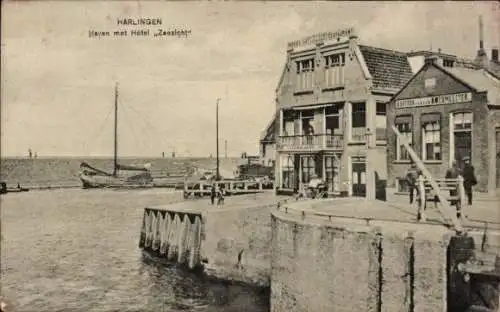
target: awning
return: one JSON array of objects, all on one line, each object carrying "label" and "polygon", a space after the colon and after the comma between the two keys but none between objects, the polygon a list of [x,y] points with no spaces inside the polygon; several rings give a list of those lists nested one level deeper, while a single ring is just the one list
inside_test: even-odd
[{"label": "awning", "polygon": [[398,124],[399,123],[412,123],[412,116],[410,115],[405,115],[403,116],[396,116],[395,121],[394,123]]},{"label": "awning", "polygon": [[421,123],[439,122],[441,118],[441,115],[438,113],[430,113],[426,114],[422,114],[420,117]]},{"label": "awning", "polygon": [[293,107],[290,109],[298,111],[305,110],[310,110],[314,109],[327,107],[333,105],[331,104],[322,104],[318,105],[313,105],[297,107]]}]

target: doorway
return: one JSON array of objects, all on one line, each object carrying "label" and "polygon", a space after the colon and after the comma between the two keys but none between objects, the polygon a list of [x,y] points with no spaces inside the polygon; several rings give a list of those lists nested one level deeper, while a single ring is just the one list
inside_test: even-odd
[{"label": "doorway", "polygon": [[352,157],[352,195],[356,197],[366,197],[366,161],[365,157]]},{"label": "doorway", "polygon": [[466,131],[468,132],[455,132],[454,134],[455,150],[455,159],[457,163],[457,164],[462,165],[464,156],[465,157],[469,157],[471,160],[471,164],[472,162],[472,136],[470,131]]}]

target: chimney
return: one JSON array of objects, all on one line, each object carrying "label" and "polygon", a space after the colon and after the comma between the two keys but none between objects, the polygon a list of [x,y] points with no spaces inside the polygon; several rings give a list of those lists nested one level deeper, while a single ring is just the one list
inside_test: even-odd
[{"label": "chimney", "polygon": [[486,67],[487,66],[488,58],[487,54],[484,48],[484,38],[483,21],[482,16],[479,16],[479,47],[475,61],[477,65],[478,66],[482,68]]},{"label": "chimney", "polygon": [[484,36],[483,21],[482,16],[479,16],[479,49],[484,51]]},{"label": "chimney", "polygon": [[443,66],[442,62],[442,58],[435,54],[431,54],[433,55],[426,56],[425,59],[425,64],[429,64],[430,63],[437,65]]},{"label": "chimney", "polygon": [[498,63],[499,61],[498,55],[499,51],[500,50],[496,47],[495,46],[492,50],[491,55],[491,59],[494,61]]},{"label": "chimney", "polygon": [[358,35],[357,29],[353,27],[351,30],[350,34],[349,35],[349,39],[358,39],[359,36]]}]

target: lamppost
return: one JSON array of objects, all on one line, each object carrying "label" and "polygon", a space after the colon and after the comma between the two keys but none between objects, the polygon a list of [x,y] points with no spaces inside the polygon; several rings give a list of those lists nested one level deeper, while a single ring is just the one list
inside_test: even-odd
[{"label": "lamppost", "polygon": [[374,153],[376,153],[376,134],[374,128],[367,128],[366,137],[367,137],[366,150],[366,193],[365,198],[367,202],[372,201],[376,199],[376,177],[374,163]]},{"label": "lamppost", "polygon": [[220,98],[217,98],[216,105],[216,181],[218,181],[220,180],[220,176],[219,157],[219,129],[218,122],[219,108],[219,104]]}]

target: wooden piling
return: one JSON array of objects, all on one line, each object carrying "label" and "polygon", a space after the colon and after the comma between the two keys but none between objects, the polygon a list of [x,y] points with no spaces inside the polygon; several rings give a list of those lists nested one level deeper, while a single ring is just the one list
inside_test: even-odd
[{"label": "wooden piling", "polygon": [[194,225],[191,221],[191,217],[188,215],[185,216],[186,226],[186,233],[184,243],[184,248],[183,259],[181,259],[181,264],[185,264],[188,265],[189,263],[190,255],[192,251],[192,236],[191,232],[193,231]]},{"label": "wooden piling", "polygon": [[143,248],[145,244],[146,238],[146,214],[147,216],[146,210],[144,210],[142,224],[141,228],[139,244],[139,248]]},{"label": "wooden piling", "polygon": [[154,251],[158,251],[160,247],[161,241],[161,234],[160,230],[161,226],[161,215],[159,211],[155,211],[155,221],[153,225],[153,234],[154,232],[153,239],[152,250]]},{"label": "wooden piling", "polygon": [[184,262],[185,258],[185,252],[186,248],[185,243],[188,227],[189,222],[189,218],[185,214],[182,221],[181,219],[181,221],[177,231],[177,240],[178,238],[177,246],[178,244],[177,261],[180,265]]},{"label": "wooden piling", "polygon": [[151,211],[147,211],[146,224],[146,235],[145,248],[147,248],[151,246],[152,242],[152,233],[151,229],[152,221],[152,213]]},{"label": "wooden piling", "polygon": [[172,232],[174,228],[174,219],[170,213],[167,213],[166,218],[166,226],[165,224],[166,230],[166,246],[165,253],[168,257],[168,254],[171,248],[172,248],[171,244],[172,246]]},{"label": "wooden piling", "polygon": [[191,249],[189,257],[189,261],[188,265],[190,269],[193,269],[199,265],[199,259],[201,236],[201,220],[200,216],[196,216],[195,218],[194,225],[193,223],[191,234],[192,234],[191,245]]},{"label": "wooden piling", "polygon": [[163,220],[162,229],[162,233],[160,249],[160,253],[161,255],[165,255],[168,249],[168,233],[170,226],[171,219],[169,213],[165,212]]},{"label": "wooden piling", "polygon": [[177,258],[178,250],[178,239],[177,235],[180,224],[180,221],[178,213],[175,213],[174,216],[172,226],[171,234],[169,238],[169,247],[168,254],[167,256],[168,260],[173,260]]}]

